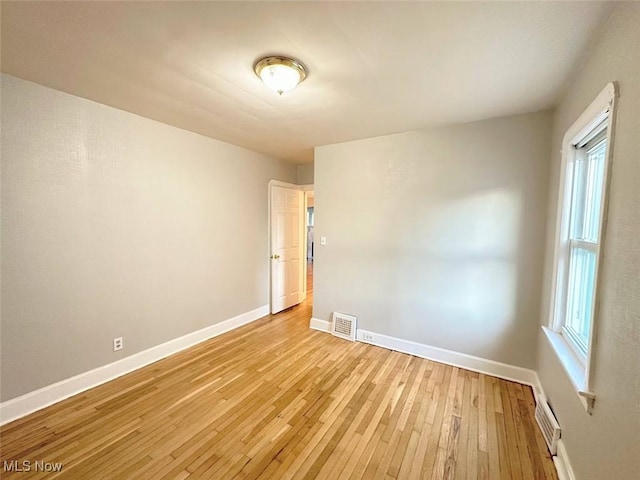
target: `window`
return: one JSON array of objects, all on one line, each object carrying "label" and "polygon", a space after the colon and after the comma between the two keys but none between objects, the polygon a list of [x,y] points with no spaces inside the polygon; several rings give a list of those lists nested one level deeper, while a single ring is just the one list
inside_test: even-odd
[{"label": "window", "polygon": [[573,177],[570,181],[571,185],[571,205],[569,213],[568,260],[568,270],[567,281],[563,283],[566,299],[566,311],[562,323],[562,333],[575,352],[582,363],[586,362],[590,340],[596,284],[596,270],[602,214],[601,209],[604,190],[604,179],[606,144],[606,124],[598,128],[597,138],[581,147],[577,146],[571,171]]},{"label": "window", "polygon": [[570,377],[586,408],[590,412],[596,397],[589,387],[589,376],[592,366],[591,350],[597,330],[598,312],[598,279],[606,215],[608,174],[616,92],[615,85],[609,84],[587,110],[568,131],[563,141],[562,166],[559,196],[556,246],[554,260],[554,287],[550,326],[545,332]]}]

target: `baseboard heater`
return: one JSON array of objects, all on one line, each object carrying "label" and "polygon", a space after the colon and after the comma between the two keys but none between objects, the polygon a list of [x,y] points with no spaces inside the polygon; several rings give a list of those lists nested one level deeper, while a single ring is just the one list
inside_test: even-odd
[{"label": "baseboard heater", "polygon": [[542,396],[537,403],[535,413],[535,418],[541,430],[546,443],[551,454],[556,456],[557,450],[557,445],[561,435],[561,429],[550,407],[545,399]]}]

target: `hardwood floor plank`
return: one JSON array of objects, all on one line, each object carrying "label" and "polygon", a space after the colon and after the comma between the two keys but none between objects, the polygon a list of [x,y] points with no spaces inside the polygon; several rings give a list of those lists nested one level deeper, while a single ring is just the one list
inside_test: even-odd
[{"label": "hardwood floor plank", "polygon": [[489,479],[496,480],[500,479],[500,460],[498,442],[498,435],[497,426],[493,404],[494,399],[493,392],[493,385],[491,377],[481,375],[481,381],[485,387],[484,389],[486,397],[486,407],[485,407],[487,423],[487,448],[489,467]]},{"label": "hardwood floor plank", "polygon": [[522,480],[522,466],[520,462],[520,454],[519,454],[517,437],[515,420],[511,406],[508,384],[500,387],[500,389],[502,398],[503,416],[506,434],[506,436],[511,440],[507,442],[507,454],[509,458],[510,469],[509,473],[513,480]]},{"label": "hardwood floor plank", "polygon": [[433,369],[427,370],[429,376],[426,382],[422,382],[420,394],[422,400],[420,404],[420,408],[413,427],[414,432],[417,436],[415,448],[415,452],[409,450],[403,460],[404,471],[401,468],[400,477],[404,478],[403,472],[408,472],[407,478],[417,478],[420,474],[426,453],[426,446],[430,437],[433,432],[430,424],[426,421],[428,412],[432,403],[428,393],[433,391],[434,379],[432,378],[433,374]]},{"label": "hardwood floor plank", "polygon": [[[397,429],[398,422],[400,418],[404,413],[404,408],[407,404],[407,398],[409,397],[411,390],[410,386],[414,384],[419,369],[415,366],[419,363],[414,361],[414,357],[409,357],[404,365],[400,382],[394,393],[393,400],[389,408],[388,417],[385,425],[380,434],[380,439],[367,464],[360,462],[352,475],[352,478],[379,478],[383,476],[387,470],[399,441],[401,431]],[[364,470],[363,475],[359,476],[354,476],[356,472],[360,472]]]},{"label": "hardwood floor plank", "polygon": [[416,401],[416,397],[424,377],[426,366],[420,363],[417,365],[418,371],[417,378],[410,387],[410,392],[396,427],[401,432],[397,444],[395,446],[394,453],[386,473],[393,478],[397,478],[401,468],[403,460],[407,452],[407,447],[411,439],[412,433],[412,426],[418,413],[420,403]]},{"label": "hardwood floor plank", "polygon": [[437,467],[436,462],[440,440],[442,436],[444,417],[446,402],[446,392],[443,387],[448,384],[454,370],[443,366],[440,369],[442,376],[440,382],[436,384],[432,397],[437,407],[434,412],[432,420],[432,425],[433,433],[429,438],[427,443],[426,452],[422,468],[422,472],[420,478],[432,478]]},{"label": "hardwood floor plank", "polygon": [[476,479],[478,476],[478,462],[479,436],[479,420],[480,416],[479,409],[479,393],[478,380],[475,378],[471,378],[470,395],[469,424],[467,454],[467,479]]}]

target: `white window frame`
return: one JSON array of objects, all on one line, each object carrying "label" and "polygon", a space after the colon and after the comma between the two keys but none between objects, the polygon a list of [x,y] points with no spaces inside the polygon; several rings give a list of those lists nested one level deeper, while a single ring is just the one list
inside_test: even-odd
[{"label": "white window frame", "polygon": [[[547,338],[558,356],[578,394],[581,401],[587,412],[591,414],[596,397],[590,386],[590,380],[594,367],[593,351],[596,341],[598,320],[600,316],[600,298],[602,278],[600,268],[603,253],[606,230],[611,166],[613,155],[615,116],[618,93],[616,83],[609,83],[579,118],[567,131],[563,139],[556,225],[556,233],[549,321],[548,327],[543,327]],[[595,290],[593,298],[593,315],[590,326],[589,343],[585,359],[577,353],[570,341],[566,339],[562,332],[565,320],[567,295],[570,244],[569,235],[573,173],[572,169],[579,150],[577,146],[583,143],[596,128],[606,121],[606,148],[599,232],[597,244],[588,246],[596,252],[595,279]]]}]

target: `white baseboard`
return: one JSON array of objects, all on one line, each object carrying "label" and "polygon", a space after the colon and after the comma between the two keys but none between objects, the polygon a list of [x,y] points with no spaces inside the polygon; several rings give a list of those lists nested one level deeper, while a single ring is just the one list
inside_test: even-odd
[{"label": "white baseboard", "polygon": [[265,305],[240,315],[164,343],[125,358],[44,387],[16,398],[0,403],[0,426],[77,394],[102,384],[202,342],[254,321],[269,314],[269,305]]},{"label": "white baseboard", "polygon": [[358,329],[356,339],[359,341],[424,358],[453,366],[532,386],[534,391],[540,388],[537,373],[532,370],[474,356],[414,342],[364,330]]},{"label": "white baseboard", "polygon": [[557,445],[557,454],[553,458],[557,473],[558,473],[559,480],[576,480],[576,478],[572,468],[562,439],[559,439]]},{"label": "white baseboard", "polygon": [[330,332],[331,330],[331,322],[329,321],[323,320],[316,318],[311,318],[310,321],[310,328],[316,330],[326,332]]}]

